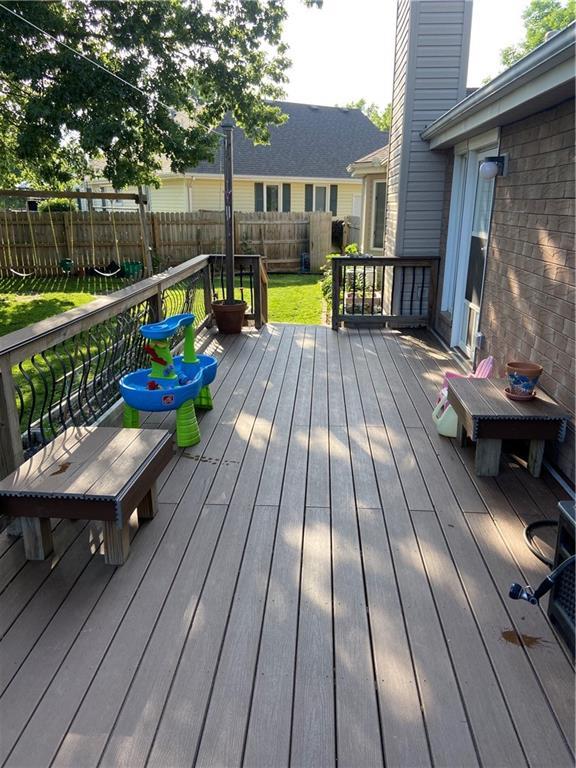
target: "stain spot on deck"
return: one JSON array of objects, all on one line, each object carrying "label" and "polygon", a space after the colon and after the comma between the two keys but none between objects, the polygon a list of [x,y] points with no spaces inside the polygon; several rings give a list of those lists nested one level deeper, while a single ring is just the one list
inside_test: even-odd
[{"label": "stain spot on deck", "polygon": [[70,466],[71,462],[64,462],[59,465],[59,469],[51,473],[51,476],[58,475],[64,473]]},{"label": "stain spot on deck", "polygon": [[524,645],[526,648],[531,648],[548,643],[549,641],[543,638],[526,634],[519,634],[515,629],[509,629],[501,632],[501,637],[508,643],[520,646]]}]

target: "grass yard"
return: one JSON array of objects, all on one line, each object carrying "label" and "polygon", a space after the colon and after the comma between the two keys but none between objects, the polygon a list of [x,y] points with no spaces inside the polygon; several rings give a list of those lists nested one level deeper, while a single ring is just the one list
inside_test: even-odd
[{"label": "grass yard", "polygon": [[[88,302],[98,295],[123,287],[123,281],[103,278],[44,278],[40,279],[2,278],[0,282],[0,336]],[[323,300],[320,287],[321,275],[269,274],[268,304],[270,321],[303,324],[321,324]]]},{"label": "grass yard", "polygon": [[98,295],[122,287],[122,281],[108,278],[72,278],[59,277],[55,278],[0,278],[0,336],[86,303],[94,299]]},{"label": "grass yard", "polygon": [[321,275],[309,274],[269,274],[268,299],[269,321],[274,322],[320,325],[322,321],[323,298],[321,291]]}]

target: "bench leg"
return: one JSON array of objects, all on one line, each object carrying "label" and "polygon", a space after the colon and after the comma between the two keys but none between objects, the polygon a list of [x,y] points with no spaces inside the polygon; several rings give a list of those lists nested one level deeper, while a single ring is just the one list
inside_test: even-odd
[{"label": "bench leg", "polygon": [[156,484],[154,483],[144,498],[138,506],[137,513],[139,521],[154,518],[158,510],[158,501]]},{"label": "bench leg", "polygon": [[53,550],[53,545],[50,518],[21,517],[21,522],[23,539],[26,558],[29,560],[45,560]]},{"label": "bench leg", "polygon": [[475,472],[477,476],[498,476],[502,441],[501,439],[491,439],[483,438],[477,440],[476,444],[475,463]]},{"label": "bench leg", "polygon": [[528,465],[528,469],[531,475],[535,477],[540,477],[542,463],[544,454],[545,444],[545,440],[531,440],[529,448]]},{"label": "bench leg", "polygon": [[460,447],[464,448],[467,447],[467,435],[466,430],[463,424],[459,423],[458,426],[458,435]]},{"label": "bench leg", "polygon": [[104,521],[104,526],[103,530],[104,536],[105,560],[106,564],[115,565],[122,565],[128,556],[130,544],[129,535],[129,526],[127,521],[122,528],[118,528],[114,521]]}]

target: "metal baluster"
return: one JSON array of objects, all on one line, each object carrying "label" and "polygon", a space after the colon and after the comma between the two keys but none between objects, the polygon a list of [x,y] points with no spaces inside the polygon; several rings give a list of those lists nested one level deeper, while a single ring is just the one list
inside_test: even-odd
[{"label": "metal baluster", "polygon": [[371,267],[372,271],[372,299],[371,314],[374,315],[376,314],[375,308],[376,304],[375,303],[376,281],[377,271],[377,267],[376,266]]},{"label": "metal baluster", "polygon": [[366,284],[366,266],[364,265],[362,269],[363,269],[362,278],[362,309],[361,314],[364,315],[365,313],[365,306]]},{"label": "metal baluster", "polygon": [[352,282],[352,314],[356,314],[356,271],[357,269],[355,264],[352,269],[353,273]]},{"label": "metal baluster", "polygon": [[31,425],[36,406],[36,392],[31,378],[26,371],[24,367],[24,360],[17,365],[22,376],[27,383],[31,397],[31,399],[26,412],[23,413],[25,421],[25,426],[28,442],[28,448],[30,449],[33,443],[32,438]]},{"label": "metal baluster", "polygon": [[30,360],[31,363],[38,375],[42,383],[43,390],[42,395],[42,399],[40,407],[40,412],[38,422],[42,442],[44,445],[48,443],[49,439],[46,434],[44,426],[44,420],[46,417],[46,405],[48,401],[48,390],[47,379],[38,362],[36,355],[33,355]]},{"label": "metal baluster", "polygon": [[57,399],[55,398],[56,390],[56,385],[57,383],[52,364],[46,359],[46,351],[41,352],[41,357],[49,372],[50,376],[50,387],[48,393],[48,411],[47,409],[48,423],[50,428],[52,440],[57,435],[59,430],[55,427],[52,415],[56,405]]},{"label": "metal baluster", "polygon": [[255,312],[254,289],[254,267],[251,262],[249,272],[249,279],[250,301],[250,312],[253,313]]}]

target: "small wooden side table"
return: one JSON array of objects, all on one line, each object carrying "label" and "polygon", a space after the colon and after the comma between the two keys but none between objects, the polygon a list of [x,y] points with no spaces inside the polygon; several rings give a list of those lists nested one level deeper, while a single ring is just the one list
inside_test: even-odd
[{"label": "small wooden side table", "polygon": [[497,476],[499,469],[502,439],[526,439],[530,441],[528,468],[532,476],[539,477],[546,440],[564,440],[567,425],[570,415],[566,409],[560,406],[539,389],[532,401],[513,401],[506,397],[504,390],[508,385],[508,379],[453,378],[448,381],[448,401],[457,413],[460,427],[471,439],[476,441],[475,469],[477,476]]},{"label": "small wooden side table", "polygon": [[153,518],[157,509],[156,478],[169,461],[173,453],[171,432],[159,429],[134,429],[95,427],[70,427],[0,483],[0,512],[21,518],[26,557],[31,560],[43,560],[53,549],[50,518],[103,520],[105,556],[106,562],[113,565],[123,564],[129,553],[129,518],[137,506],[139,519]]}]

